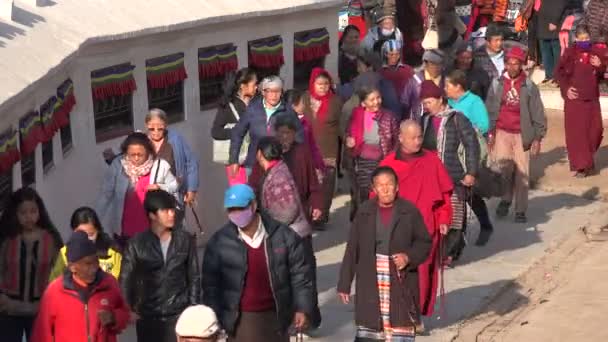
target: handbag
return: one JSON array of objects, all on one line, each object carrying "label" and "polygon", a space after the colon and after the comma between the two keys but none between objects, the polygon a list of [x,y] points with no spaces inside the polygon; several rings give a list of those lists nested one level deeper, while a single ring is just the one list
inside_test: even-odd
[{"label": "handbag", "polygon": [[[226,140],[213,140],[213,162],[225,164],[228,164],[229,160],[229,155],[231,140],[230,139]],[[243,164],[246,158],[250,142],[249,134],[247,134],[244,139],[239,153],[239,164]],[[230,102],[229,106],[238,123],[240,119],[238,112],[232,102]],[[223,127],[232,129],[236,124],[227,124]]]},{"label": "handbag", "polygon": [[430,50],[439,48],[439,39],[437,25],[435,19],[435,6],[431,0],[427,0],[426,2],[428,10],[428,14],[429,26],[426,31],[423,39],[421,43],[422,47],[426,50]]}]

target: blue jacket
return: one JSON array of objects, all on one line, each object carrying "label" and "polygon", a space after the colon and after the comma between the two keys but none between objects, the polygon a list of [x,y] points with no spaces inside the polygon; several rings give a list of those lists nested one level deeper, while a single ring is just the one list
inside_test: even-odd
[{"label": "blue jacket", "polygon": [[484,101],[478,96],[469,91],[468,91],[456,101],[451,99],[447,100],[450,107],[463,113],[473,125],[477,129],[483,134],[487,133],[489,129],[489,116]]},{"label": "blue jacket", "polygon": [[[168,130],[168,140],[172,147],[175,163],[176,173],[176,177],[180,183],[179,193],[183,194],[188,191],[197,191],[199,184],[199,161],[197,157],[193,152],[184,137],[174,130]],[[180,204],[183,199],[180,195]]]},{"label": "blue jacket", "polygon": [[264,137],[269,136],[275,136],[274,124],[279,115],[294,115],[293,112],[288,112],[283,101],[279,106],[275,112],[268,118],[265,111],[263,103],[263,99],[260,97],[254,99],[247,108],[246,114],[242,116],[237,124],[231,129],[231,139],[229,157],[229,164],[237,164],[238,162],[240,149],[246,135],[249,134],[250,138],[250,142],[244,166],[248,167],[252,167],[256,161],[255,157],[259,140]]}]

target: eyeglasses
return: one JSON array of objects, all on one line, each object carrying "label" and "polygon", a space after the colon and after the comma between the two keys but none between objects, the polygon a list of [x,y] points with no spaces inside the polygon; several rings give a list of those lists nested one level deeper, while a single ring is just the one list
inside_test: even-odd
[{"label": "eyeglasses", "polygon": [[149,129],[147,130],[152,132],[156,131],[161,132],[165,130],[165,128],[158,128],[150,127],[146,129]]}]

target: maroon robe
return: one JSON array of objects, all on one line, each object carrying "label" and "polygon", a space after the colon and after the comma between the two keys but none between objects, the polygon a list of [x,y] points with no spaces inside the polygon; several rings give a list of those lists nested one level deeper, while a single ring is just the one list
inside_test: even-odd
[{"label": "maroon robe", "polygon": [[439,256],[441,237],[439,230],[441,224],[450,225],[452,219],[451,196],[453,188],[453,183],[446,169],[436,153],[424,150],[416,154],[407,156],[399,150],[390,154],[381,162],[379,166],[388,166],[394,169],[398,176],[400,197],[413,203],[421,213],[433,242],[428,259],[418,267],[420,295],[420,305],[421,313],[426,316],[432,315],[437,294],[438,280],[438,273],[440,266]]},{"label": "maroon robe", "polygon": [[[603,136],[603,129],[601,111],[599,99],[599,91],[598,82],[602,78],[606,69],[606,49],[594,48],[588,53],[576,47],[570,47],[563,54],[556,69],[556,78],[559,83],[564,103],[566,144],[571,171],[586,171],[594,168],[594,156],[600,146]],[[602,65],[597,68],[591,65],[589,61],[591,55],[599,56],[602,60]],[[570,87],[574,87],[578,93],[578,98],[574,100],[568,99],[567,92]]]}]

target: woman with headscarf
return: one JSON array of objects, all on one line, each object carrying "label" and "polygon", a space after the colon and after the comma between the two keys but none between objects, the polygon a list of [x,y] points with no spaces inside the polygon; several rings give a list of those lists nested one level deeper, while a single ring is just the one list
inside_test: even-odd
[{"label": "woman with headscarf", "polygon": [[371,179],[371,175],[381,160],[394,150],[398,143],[399,127],[399,122],[394,114],[382,108],[382,99],[378,89],[371,87],[363,87],[358,95],[361,100],[360,106],[354,109],[347,134],[346,146],[354,160],[354,178],[352,184],[354,188],[353,209],[351,215],[355,214],[358,206],[369,198]]},{"label": "woman with headscarf", "polygon": [[323,218],[319,221],[324,224],[328,219],[328,215],[335,189],[337,160],[339,152],[339,125],[342,103],[340,99],[334,92],[332,79],[329,73],[325,70],[321,68],[313,68],[309,83],[309,89],[304,98],[304,102],[306,110],[304,114],[307,121],[311,123],[313,133],[316,138],[327,170],[323,176],[322,183],[324,191],[324,205],[321,209],[323,213]]},{"label": "woman with headscarf", "polygon": [[110,230],[118,241],[123,243],[138,233],[142,232],[149,228],[149,221],[143,206],[143,202],[147,191],[161,189],[170,193],[177,197],[179,183],[170,170],[169,162],[158,158],[150,140],[144,133],[138,132],[129,135],[121,145],[121,155],[114,159],[105,174],[97,201],[96,209],[103,226]]},{"label": "woman with headscarf", "polygon": [[339,50],[338,71],[341,84],[349,83],[358,75],[357,66],[357,58],[360,46],[360,32],[358,27],[354,25],[349,25],[344,28],[343,34],[339,41]]},{"label": "woman with headscarf", "polygon": [[[384,43],[382,47],[382,53],[383,65],[380,73],[383,78],[391,82],[395,90],[396,94],[402,94],[405,87],[414,74],[414,70],[410,66],[406,65],[401,62],[402,50],[402,43],[396,40],[389,40]],[[403,108],[400,112],[394,113],[399,119],[404,119],[404,112]]]}]

